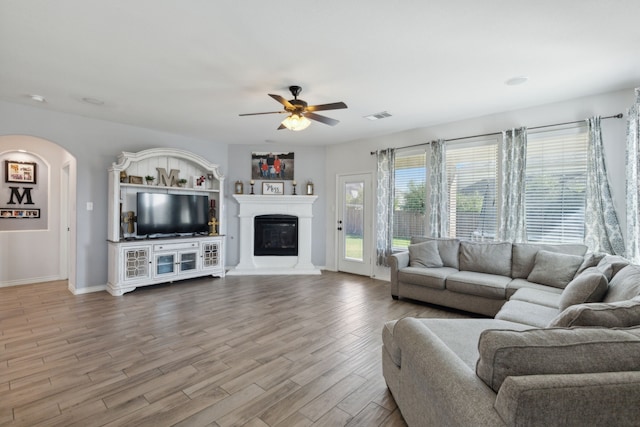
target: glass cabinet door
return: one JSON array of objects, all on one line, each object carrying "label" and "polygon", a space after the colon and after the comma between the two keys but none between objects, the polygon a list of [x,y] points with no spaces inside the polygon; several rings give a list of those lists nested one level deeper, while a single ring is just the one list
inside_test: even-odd
[{"label": "glass cabinet door", "polygon": [[176,255],[175,253],[169,253],[165,254],[160,254],[155,256],[155,276],[171,275],[176,273],[176,267],[175,263]]},{"label": "glass cabinet door", "polygon": [[179,264],[180,272],[195,270],[197,269],[197,262],[198,252],[189,252],[185,253],[179,253]]}]

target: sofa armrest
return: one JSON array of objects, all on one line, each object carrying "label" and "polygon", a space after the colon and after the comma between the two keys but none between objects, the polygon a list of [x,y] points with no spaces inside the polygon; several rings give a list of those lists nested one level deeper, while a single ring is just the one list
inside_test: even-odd
[{"label": "sofa armrest", "polygon": [[[482,425],[501,426],[503,422],[494,408],[496,393],[477,377],[473,369],[469,366],[447,346],[426,326],[418,320],[411,318],[403,318],[398,321],[394,329],[394,336],[402,353],[401,372],[401,379],[404,389],[409,381],[414,389],[401,396],[406,405],[416,405],[420,406],[407,411],[400,402],[400,408],[409,425],[439,425],[478,426]],[[423,414],[426,419],[406,419],[416,412]]]},{"label": "sofa armrest", "polygon": [[390,270],[391,294],[392,296],[396,297],[399,295],[398,272],[399,269],[409,266],[409,252],[405,251],[389,255],[387,260]]},{"label": "sofa armrest", "polygon": [[636,425],[640,417],[640,371],[567,374],[516,376],[508,377],[499,390],[495,405],[497,411],[507,425],[579,426],[592,425]]}]

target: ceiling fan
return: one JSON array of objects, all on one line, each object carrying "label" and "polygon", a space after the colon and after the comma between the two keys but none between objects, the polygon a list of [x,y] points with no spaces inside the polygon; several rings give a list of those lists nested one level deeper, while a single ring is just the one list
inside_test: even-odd
[{"label": "ceiling fan", "polygon": [[289,89],[295,99],[287,100],[280,95],[270,94],[268,95],[284,106],[284,110],[258,113],[253,113],[239,114],[239,116],[244,116],[270,114],[289,113],[289,115],[281,124],[277,129],[279,130],[286,128],[295,131],[303,130],[310,125],[309,119],[317,121],[334,127],[339,121],[322,115],[316,114],[315,111],[322,111],[348,108],[344,102],[337,102],[333,103],[309,106],[306,101],[297,98],[302,89],[300,86],[290,86]]}]

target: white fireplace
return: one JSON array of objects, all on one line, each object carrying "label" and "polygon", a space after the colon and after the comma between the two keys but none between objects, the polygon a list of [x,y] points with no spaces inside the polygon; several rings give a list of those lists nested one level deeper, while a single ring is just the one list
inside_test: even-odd
[{"label": "white fireplace", "polygon": [[[320,274],[320,270],[311,263],[312,233],[312,206],[318,196],[288,195],[232,195],[239,204],[239,243],[240,257],[238,265],[227,274],[232,275]],[[254,218],[262,215],[289,215],[298,217],[298,256],[254,256]]]}]

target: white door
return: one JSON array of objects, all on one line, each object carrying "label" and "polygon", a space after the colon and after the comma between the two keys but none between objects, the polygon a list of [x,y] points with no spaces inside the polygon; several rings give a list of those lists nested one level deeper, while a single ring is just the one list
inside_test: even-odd
[{"label": "white door", "polygon": [[371,253],[372,229],[371,174],[358,174],[356,175],[339,175],[337,192],[338,200],[337,218],[338,266],[339,271],[368,276],[372,276],[372,258]]}]

